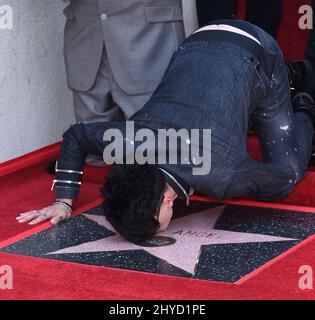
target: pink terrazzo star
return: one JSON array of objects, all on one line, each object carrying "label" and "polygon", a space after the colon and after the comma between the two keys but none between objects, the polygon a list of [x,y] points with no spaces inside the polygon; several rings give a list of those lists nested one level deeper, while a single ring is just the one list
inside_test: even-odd
[{"label": "pink terrazzo star", "polygon": [[[117,234],[97,241],[89,242],[76,246],[63,249],[49,254],[56,254],[77,253],[98,252],[120,251],[133,250],[143,250],[193,275],[198,261],[202,245],[246,243],[268,242],[291,241],[295,239],[256,234],[236,232],[214,229],[217,221],[220,217],[226,206],[222,206],[209,209],[184,217],[172,220],[168,230],[160,234],[162,236],[171,237],[177,239],[176,243],[166,247],[142,247],[134,244],[127,241]],[[97,223],[114,232],[115,231],[109,222],[102,216],[86,214],[84,216]]]}]

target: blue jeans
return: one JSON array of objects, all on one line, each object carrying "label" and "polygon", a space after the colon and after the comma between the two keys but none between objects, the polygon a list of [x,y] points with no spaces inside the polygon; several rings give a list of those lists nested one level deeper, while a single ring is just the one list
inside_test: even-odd
[{"label": "blue jeans", "polygon": [[[236,197],[248,194],[248,187],[249,175],[256,175],[260,181],[261,191],[251,195],[258,200],[271,201],[281,198],[285,198],[293,189],[295,185],[303,179],[306,173],[312,150],[312,138],[314,133],[314,129],[310,119],[306,114],[299,112],[294,114],[292,108],[288,77],[282,53],[275,41],[265,33],[257,28],[256,31],[259,35],[259,39],[266,50],[275,56],[274,69],[272,73],[272,78],[269,80],[266,74],[258,65],[255,66],[259,82],[259,86],[263,89],[263,93],[259,96],[251,115],[251,121],[259,138],[264,158],[265,164],[260,164],[250,159],[246,160],[233,177],[231,184],[226,194],[226,197]],[[275,171],[279,171],[283,174],[269,174]],[[261,192],[265,187],[267,192]]]},{"label": "blue jeans", "polygon": [[[248,156],[240,163],[232,178],[224,197],[237,197],[248,195],[261,201],[272,201],[287,197],[297,183],[302,180],[305,176],[311,155],[313,128],[312,122],[306,114],[299,112],[294,114],[291,102],[291,96],[287,71],[282,53],[275,40],[259,28],[253,27],[265,51],[270,56],[265,59],[273,58],[273,69],[270,76],[261,66],[261,62],[254,60],[251,67],[256,75],[254,79],[248,78],[254,92],[248,112],[249,116],[247,124],[242,109],[237,112],[231,112],[230,117],[239,118],[235,121],[247,125],[252,124],[259,138],[264,158],[264,163],[259,163]],[[198,52],[197,42],[193,42],[189,39],[181,47],[190,50],[193,56],[193,47]],[[235,134],[240,137],[245,133],[246,128],[241,126]],[[246,105],[248,98],[248,92],[245,92],[244,96],[239,98]],[[223,139],[231,139],[222,130],[222,134],[216,133]],[[244,139],[239,138],[239,150],[243,150]],[[236,80],[225,78],[226,88],[234,87],[227,82]],[[228,55],[232,53],[227,50],[222,50],[222,55]],[[207,32],[204,32],[203,41],[207,42]],[[216,43],[216,49],[220,48],[220,44]],[[244,83],[244,87],[251,86]],[[200,48],[204,44],[200,42]],[[206,83],[209,79],[203,79]],[[226,146],[230,142],[226,140]],[[210,46],[215,44],[209,42]],[[176,64],[176,59],[172,62]]]}]

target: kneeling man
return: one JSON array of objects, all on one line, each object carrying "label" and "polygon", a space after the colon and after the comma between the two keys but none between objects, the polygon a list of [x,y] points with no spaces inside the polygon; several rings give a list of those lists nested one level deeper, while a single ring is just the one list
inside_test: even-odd
[{"label": "kneeling man", "polygon": [[[49,207],[21,214],[17,221],[35,224],[49,219],[55,224],[71,216],[72,202],[78,196],[85,157],[89,154],[110,156],[104,152],[111,143],[107,136],[120,132],[123,138],[124,153],[114,165],[103,190],[105,198],[104,208],[107,219],[120,234],[128,240],[137,243],[150,239],[157,233],[166,229],[172,217],[173,202],[178,197],[188,201],[193,190],[220,199],[247,195],[263,201],[272,201],[287,197],[297,183],[305,176],[311,155],[315,118],[315,108],[313,100],[308,94],[294,92],[293,107],[291,101],[290,85],[302,91],[306,81],[307,62],[285,63],[281,51],[273,38],[256,26],[242,21],[220,20],[199,29],[185,41],[174,55],[160,85],[147,104],[132,117],[136,137],[144,129],[152,131],[155,142],[144,152],[147,156],[154,153],[159,155],[158,160],[165,158],[158,138],[171,128],[175,132],[186,129],[192,134],[175,149],[168,143],[169,159],[175,154],[182,156],[180,162],[163,161],[147,164],[137,162],[129,155],[141,147],[140,140],[134,138],[125,122],[101,122],[89,124],[75,124],[64,135],[61,155],[57,165],[54,183],[57,201]],[[247,137],[249,125],[254,129],[259,137],[264,156],[264,162],[257,162],[250,157],[247,148]],[[211,133],[211,140],[196,136],[196,129]],[[200,154],[204,154],[204,161],[211,161],[211,166],[200,167]],[[192,149],[188,157],[181,155],[187,145]]]}]

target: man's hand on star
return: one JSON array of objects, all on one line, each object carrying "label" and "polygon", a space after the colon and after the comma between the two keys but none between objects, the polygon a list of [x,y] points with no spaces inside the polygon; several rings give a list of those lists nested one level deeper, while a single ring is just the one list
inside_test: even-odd
[{"label": "man's hand on star", "polygon": [[47,221],[49,219],[51,224],[56,225],[62,221],[63,221],[70,218],[71,216],[71,212],[69,209],[62,205],[58,203],[54,203],[53,205],[47,207],[40,210],[33,210],[28,212],[22,213],[16,218],[19,223],[24,223],[28,222],[30,224],[28,225],[33,225],[41,223]]}]

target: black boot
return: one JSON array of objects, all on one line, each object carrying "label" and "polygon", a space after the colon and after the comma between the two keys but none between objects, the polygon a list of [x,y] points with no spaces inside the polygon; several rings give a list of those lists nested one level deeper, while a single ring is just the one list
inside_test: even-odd
[{"label": "black boot", "polygon": [[302,112],[308,115],[311,120],[313,124],[314,129],[315,127],[315,103],[313,99],[310,94],[303,92],[299,92],[301,93],[296,94],[293,99],[292,102],[293,108],[293,112]]},{"label": "black boot", "polygon": [[[312,97],[307,93],[303,92],[299,93],[294,97],[292,102],[293,106],[293,111],[296,112],[302,112],[308,115],[311,120],[313,124],[313,128],[315,128],[315,103]],[[311,159],[309,163],[310,166],[315,166],[315,135],[313,136],[312,147],[312,154]]]},{"label": "black boot", "polygon": [[286,61],[286,65],[288,73],[290,85],[292,96],[293,97],[299,92],[303,92],[310,93],[311,81],[312,71],[312,67],[311,63],[307,60],[301,60],[299,61]]},{"label": "black boot", "polygon": [[293,111],[294,112],[303,112],[308,115],[311,120],[313,124],[314,129],[315,127],[315,103],[311,95],[305,92],[299,92],[299,93],[295,95],[292,101]]},{"label": "black boot", "polygon": [[[311,120],[313,124],[313,128],[315,128],[315,103],[312,97],[308,93],[300,92],[293,99],[292,103],[294,112],[302,112],[308,115],[308,116]],[[315,141],[313,136],[312,156],[314,157],[315,153],[315,147],[314,143]]]}]

